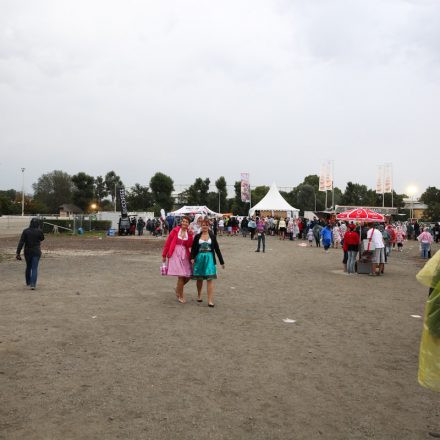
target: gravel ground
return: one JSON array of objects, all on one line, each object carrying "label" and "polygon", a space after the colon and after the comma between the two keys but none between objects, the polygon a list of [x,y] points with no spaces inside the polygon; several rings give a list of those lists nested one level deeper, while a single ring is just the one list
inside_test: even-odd
[{"label": "gravel ground", "polygon": [[[196,301],[195,282],[187,284],[187,305],[177,303],[174,292],[175,278],[159,276],[161,239],[49,236],[45,242],[37,290],[31,293],[24,285],[24,264],[13,259],[17,238],[0,238],[0,301],[0,439],[216,439],[308,439],[357,439],[412,440],[433,438],[428,432],[440,432],[439,395],[417,385],[418,352],[422,321],[410,315],[422,315],[427,292],[414,278],[422,263],[417,256],[418,245],[414,242],[406,243],[403,254],[393,252],[384,277],[346,276],[341,272],[341,251],[332,249],[327,255],[320,249],[304,247],[298,243],[268,238],[266,254],[255,254],[255,242],[239,237],[219,237],[227,268],[218,272],[214,310]],[[297,322],[284,323],[286,317]]]}]

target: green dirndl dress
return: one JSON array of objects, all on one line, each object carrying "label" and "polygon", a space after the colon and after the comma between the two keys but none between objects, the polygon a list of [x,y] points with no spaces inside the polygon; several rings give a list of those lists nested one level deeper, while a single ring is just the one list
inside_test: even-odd
[{"label": "green dirndl dress", "polygon": [[199,245],[199,252],[196,257],[194,264],[193,271],[193,279],[200,280],[211,280],[217,278],[216,271],[216,266],[214,263],[214,259],[211,246],[211,240],[209,239],[208,241],[204,241],[200,240]]}]

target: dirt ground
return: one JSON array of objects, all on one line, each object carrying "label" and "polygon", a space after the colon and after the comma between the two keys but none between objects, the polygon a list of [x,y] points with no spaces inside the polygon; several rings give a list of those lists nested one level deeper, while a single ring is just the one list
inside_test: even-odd
[{"label": "dirt ground", "polygon": [[[410,315],[422,315],[427,291],[414,280],[422,264],[417,256],[418,246],[414,241],[406,244],[403,254],[393,252],[384,277],[346,276],[341,271],[341,251],[301,247],[298,243],[268,238],[266,254],[255,253],[255,242],[239,237],[219,237],[227,268],[219,271],[214,310],[195,301],[195,282],[187,285],[187,304],[180,305],[174,295],[175,278],[159,276],[161,239],[48,237],[44,243],[37,291],[29,291],[24,285],[24,263],[13,260],[17,238],[0,238],[0,439],[91,439],[231,439],[274,440],[357,439],[412,440],[433,438],[429,433],[440,432],[440,396],[417,385],[418,353],[422,321]],[[286,317],[297,322],[284,323]]]}]

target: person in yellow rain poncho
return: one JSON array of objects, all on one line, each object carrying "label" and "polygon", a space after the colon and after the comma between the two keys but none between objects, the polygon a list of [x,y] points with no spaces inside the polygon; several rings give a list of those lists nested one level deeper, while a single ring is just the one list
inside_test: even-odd
[{"label": "person in yellow rain poncho", "polygon": [[421,283],[429,288],[429,296],[426,304],[425,311],[421,344],[420,348],[418,380],[421,385],[432,390],[440,392],[440,251],[437,251],[435,255],[431,258],[417,275],[417,280]]}]

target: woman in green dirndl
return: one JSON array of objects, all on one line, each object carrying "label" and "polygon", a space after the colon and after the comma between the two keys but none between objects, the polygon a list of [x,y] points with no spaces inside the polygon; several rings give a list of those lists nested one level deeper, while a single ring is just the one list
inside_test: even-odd
[{"label": "woman in green dirndl", "polygon": [[191,261],[193,264],[193,279],[197,280],[198,302],[202,302],[202,293],[203,281],[207,280],[208,307],[214,307],[213,297],[214,291],[214,284],[213,280],[217,278],[216,263],[215,253],[216,254],[223,269],[225,267],[223,258],[215,235],[209,230],[210,224],[209,219],[203,219],[201,226],[201,233],[197,234],[194,239],[191,251]]}]

